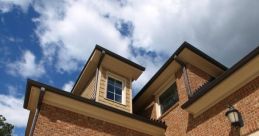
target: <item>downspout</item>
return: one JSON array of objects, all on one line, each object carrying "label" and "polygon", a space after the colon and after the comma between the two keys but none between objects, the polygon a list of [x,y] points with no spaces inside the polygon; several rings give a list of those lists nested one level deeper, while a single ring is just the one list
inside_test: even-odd
[{"label": "downspout", "polygon": [[41,86],[40,91],[39,97],[37,105],[33,119],[32,124],[32,126],[29,133],[29,136],[33,136],[33,134],[35,127],[39,114],[41,107],[42,103],[45,93],[45,89],[46,88],[42,87]]},{"label": "downspout", "polygon": [[101,53],[101,55],[97,65],[96,72],[96,76],[95,80],[96,78],[95,83],[95,89],[94,91],[95,95],[94,93],[95,100],[96,102],[97,95],[96,97],[97,91],[98,80],[99,72],[99,68],[105,55],[105,51],[103,50]]},{"label": "downspout", "polygon": [[179,59],[178,60],[178,56],[174,56],[175,61],[182,66],[183,73],[184,77],[184,82],[186,87],[187,95],[188,93],[188,97],[189,99],[192,95],[192,91],[190,85],[188,76],[185,63]]}]

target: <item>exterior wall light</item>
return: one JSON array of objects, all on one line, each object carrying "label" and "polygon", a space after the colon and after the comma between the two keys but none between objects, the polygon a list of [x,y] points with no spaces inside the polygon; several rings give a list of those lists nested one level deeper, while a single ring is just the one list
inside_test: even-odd
[{"label": "exterior wall light", "polygon": [[228,110],[225,115],[226,115],[231,123],[232,126],[236,128],[238,128],[242,127],[242,120],[240,112],[232,106],[230,106],[229,105]]}]

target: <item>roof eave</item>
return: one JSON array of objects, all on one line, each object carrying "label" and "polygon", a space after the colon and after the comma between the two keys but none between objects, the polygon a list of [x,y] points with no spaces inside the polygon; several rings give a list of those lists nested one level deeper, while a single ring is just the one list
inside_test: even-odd
[{"label": "roof eave", "polygon": [[175,56],[176,56],[180,54],[185,48],[187,48],[204,58],[213,64],[225,71],[225,70],[229,69],[227,67],[217,61],[201,51],[193,46],[187,42],[185,41],[173,54],[165,63],[158,71],[147,83],[139,92],[134,98],[133,101],[133,103],[136,103],[137,99],[139,99],[140,96],[144,93],[147,88],[148,90],[148,88],[168,66],[173,60],[174,62]]},{"label": "roof eave", "polygon": [[201,97],[205,95],[207,93],[214,87],[221,83],[223,81],[233,73],[243,66],[259,54],[259,47],[256,48],[243,58],[224,73],[220,76],[214,80],[203,87],[196,91],[198,93],[196,93],[191,97],[190,97],[188,101],[184,103],[181,107],[184,109],[188,108],[191,105]]},{"label": "roof eave", "polygon": [[163,122],[151,120],[145,118],[137,115],[128,113],[111,107],[104,105],[100,103],[98,103],[94,101],[86,99],[82,97],[73,95],[73,94],[62,90],[45,84],[29,79],[28,78],[27,83],[26,93],[25,96],[23,108],[28,109],[27,106],[28,108],[29,99],[31,91],[31,87],[34,86],[39,88],[44,87],[46,91],[47,93],[47,91],[61,95],[78,101],[95,106],[102,109],[113,112],[117,114],[119,114],[129,118],[144,122],[148,124],[149,124],[153,125],[157,127],[166,128],[166,126]]}]

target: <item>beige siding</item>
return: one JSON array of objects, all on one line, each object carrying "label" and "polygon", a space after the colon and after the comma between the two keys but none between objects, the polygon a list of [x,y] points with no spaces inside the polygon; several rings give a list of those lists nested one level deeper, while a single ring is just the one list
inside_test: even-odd
[{"label": "beige siding", "polygon": [[87,86],[86,84],[86,86],[82,94],[80,95],[83,97],[93,100],[95,99],[95,94],[96,94],[95,90],[96,82],[96,77],[94,73],[92,77],[89,81]]},{"label": "beige siding", "polygon": [[[131,83],[129,79],[118,74],[117,73],[102,67],[100,70],[101,70],[100,74],[100,82],[98,92],[99,90],[98,97],[97,101],[104,104],[115,108],[118,109],[128,112],[132,113],[131,106]],[[106,98],[107,78],[107,72],[109,72],[113,74],[117,75],[124,78],[125,80],[125,88],[126,86],[125,93],[125,105],[123,104],[118,103],[113,101]]]}]

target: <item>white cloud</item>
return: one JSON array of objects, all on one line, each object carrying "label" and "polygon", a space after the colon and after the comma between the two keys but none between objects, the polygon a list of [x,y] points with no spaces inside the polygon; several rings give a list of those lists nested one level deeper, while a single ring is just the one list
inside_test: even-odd
[{"label": "white cloud", "polygon": [[114,26],[114,24],[107,19],[103,17],[104,16],[96,11],[90,2],[82,1],[72,2],[68,1],[63,3],[63,7],[60,6],[60,3],[52,2],[44,2],[36,7],[37,11],[41,13],[41,17],[37,20],[40,25],[38,26],[37,33],[39,37],[41,42],[41,46],[46,56],[57,56],[58,60],[56,66],[59,71],[64,71],[68,72],[78,70],[78,64],[85,61],[92,51],[94,46],[97,44],[102,45],[116,52],[125,56],[128,56],[127,47],[129,44],[129,39],[121,37],[119,33]]},{"label": "white cloud", "polygon": [[65,83],[62,88],[62,90],[69,92],[70,92],[73,87],[74,83],[73,81],[68,81],[70,82]]},{"label": "white cloud", "polygon": [[24,98],[17,98],[13,96],[9,95],[6,95],[0,94],[0,110],[1,108],[0,114],[7,118],[7,122],[8,122],[12,124],[16,127],[25,127],[27,123],[28,119],[28,116],[29,112],[27,110],[23,109],[23,102]]},{"label": "white cloud", "polygon": [[[258,0],[246,1],[247,2],[232,0],[227,1],[221,0],[217,1],[209,0],[198,0],[194,1],[184,0],[165,0],[161,1],[153,0],[130,0],[121,2],[113,0],[109,1],[103,0],[99,1],[81,0],[76,1],[72,0],[65,0],[63,1],[43,1],[37,2],[34,6],[41,16],[36,20],[38,25],[36,32],[40,38],[41,46],[47,58],[57,57],[57,64],[53,63],[59,71],[68,72],[79,70],[79,66],[86,61],[95,44],[99,44],[123,56],[140,63],[146,67],[146,71],[136,83],[136,86],[143,86],[150,78],[156,70],[160,67],[162,63],[155,63],[154,59],[160,59],[161,55],[156,58],[149,58],[146,54],[135,56],[129,52],[129,44],[134,48],[142,48],[148,51],[153,51],[163,54],[170,54],[178,48],[183,41],[187,41],[194,45],[225,64],[231,65],[255,47],[258,42],[257,36],[259,32],[257,25],[259,22],[259,16],[257,16],[258,8]],[[120,20],[130,21],[135,26],[131,37],[122,37],[114,25]]]},{"label": "white cloud", "polygon": [[23,53],[21,60],[16,61],[7,65],[8,71],[10,74],[15,75],[19,74],[20,75],[25,78],[31,77],[35,77],[35,78],[39,77],[45,73],[45,70],[43,65],[42,62],[37,63],[36,60],[35,55],[31,52],[27,50]]},{"label": "white cloud", "polygon": [[5,13],[10,11],[15,7],[13,6],[17,6],[19,7],[25,12],[26,12],[29,6],[32,1],[33,0],[1,0],[0,3],[0,12],[1,12]]},{"label": "white cloud", "polygon": [[[161,1],[153,0],[129,0],[125,1],[109,0],[100,0],[96,1],[88,0],[54,0],[37,0],[32,4],[36,11],[40,14],[39,18],[34,19],[37,25],[36,32],[40,41],[40,45],[43,51],[44,59],[48,60],[49,64],[53,64],[58,71],[63,72],[72,72],[76,70],[80,70],[82,65],[87,59],[95,44],[99,44],[123,56],[140,63],[146,67],[146,71],[136,83],[136,86],[143,86],[166,59],[158,55],[154,58],[150,57],[145,54],[134,56],[129,50],[129,46],[136,48],[142,48],[148,51],[154,51],[160,54],[171,54],[185,41],[189,42],[218,60],[229,66],[238,60],[246,54],[258,44],[259,22],[258,9],[257,5],[259,4],[258,0],[243,1],[241,0],[220,0],[216,1],[212,0],[197,0],[193,1],[185,0],[165,0]],[[116,24],[119,20],[123,20],[131,22],[134,28],[130,37],[123,37],[116,28]],[[164,60],[157,62],[152,59]]]}]

